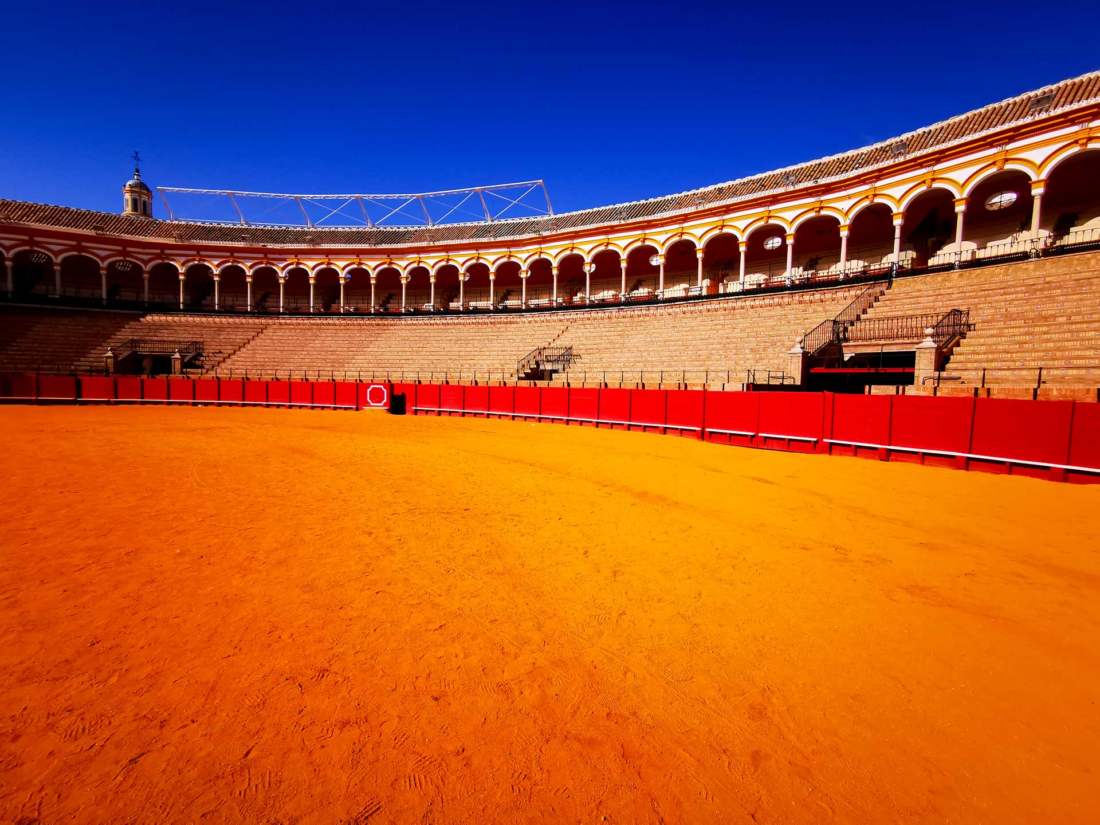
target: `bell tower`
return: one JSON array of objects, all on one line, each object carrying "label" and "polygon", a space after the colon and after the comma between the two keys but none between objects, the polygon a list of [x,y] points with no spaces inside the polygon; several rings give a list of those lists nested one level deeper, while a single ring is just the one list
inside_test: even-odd
[{"label": "bell tower", "polygon": [[139,153],[135,151],[132,156],[135,163],[133,177],[123,186],[123,206],[122,215],[152,218],[152,193],[149,187],[141,178]]}]

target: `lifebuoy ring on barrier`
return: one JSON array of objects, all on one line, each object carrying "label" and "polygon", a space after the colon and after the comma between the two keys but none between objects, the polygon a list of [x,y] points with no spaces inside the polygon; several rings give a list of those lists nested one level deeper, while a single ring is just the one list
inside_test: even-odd
[{"label": "lifebuoy ring on barrier", "polygon": [[[367,406],[377,408],[386,407],[389,400],[389,394],[386,385],[372,384],[367,387],[366,396]],[[375,391],[379,391],[381,395],[380,399],[376,396]]]}]

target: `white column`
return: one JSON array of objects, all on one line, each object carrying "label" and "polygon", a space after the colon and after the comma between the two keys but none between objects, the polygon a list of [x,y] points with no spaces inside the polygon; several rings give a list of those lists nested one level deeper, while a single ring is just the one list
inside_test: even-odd
[{"label": "white column", "polygon": [[251,274],[247,274],[245,279],[246,285],[246,311],[251,312],[252,310],[252,289],[253,277]]},{"label": "white column", "polygon": [[895,213],[893,217],[894,232],[892,258],[892,262],[896,264],[900,263],[901,239],[901,235],[904,218],[904,213]]},{"label": "white column", "polygon": [[552,265],[552,306],[557,306],[558,300],[558,279],[559,269],[557,265]]},{"label": "white column", "polygon": [[595,264],[592,262],[586,262],[583,266],[585,273],[585,302],[587,305],[590,301],[591,289],[591,275],[595,268]]},{"label": "white column", "polygon": [[847,253],[849,230],[849,226],[841,226],[840,231],[841,244],[839,264],[840,270],[840,277],[844,279],[845,275],[844,271],[847,261]]},{"label": "white column", "polygon": [[315,276],[314,274],[310,273],[308,277],[309,287],[309,312],[314,313],[314,298]]},{"label": "white column", "polygon": [[[100,267],[101,293],[101,299],[103,304],[106,305],[107,301],[107,267]],[[58,295],[60,295],[60,285],[58,285]]]},{"label": "white column", "polygon": [[179,309],[184,310],[184,295],[186,275],[184,271],[180,271],[178,276],[179,284]]},{"label": "white column", "polygon": [[213,273],[214,289],[214,308],[216,312],[220,307],[220,273]]},{"label": "white column", "polygon": [[746,280],[746,261],[748,244],[747,241],[739,241],[739,284],[742,289],[744,288]]},{"label": "white column", "polygon": [[490,270],[489,277],[489,301],[491,310],[495,309],[495,273]]},{"label": "white column", "polygon": [[705,250],[702,248],[696,248],[697,264],[697,287],[701,290],[703,284],[704,264],[704,260]]},{"label": "white column", "polygon": [[279,292],[279,313],[285,313],[285,282],[286,278],[285,274],[278,274]]},{"label": "white column", "polygon": [[956,224],[955,233],[955,238],[956,254],[961,253],[961,245],[963,241],[964,227],[964,219],[967,202],[966,198],[960,198],[955,201]]},{"label": "white column", "polygon": [[1041,200],[1045,190],[1045,181],[1033,181],[1031,184],[1031,190],[1033,198],[1033,203],[1031,219],[1030,233],[1034,241],[1038,242],[1041,225]]},{"label": "white column", "polygon": [[430,273],[429,278],[430,292],[429,303],[431,311],[435,312],[435,291],[436,277],[435,273]]},{"label": "white column", "polygon": [[[61,295],[61,261],[57,261],[53,263],[54,275],[54,297],[58,299]],[[101,275],[103,271],[101,268]]]},{"label": "white column", "polygon": [[525,269],[520,271],[521,283],[521,308],[526,309],[527,307],[527,281],[530,271]]},{"label": "white column", "polygon": [[459,306],[460,310],[465,310],[464,285],[467,275],[464,271],[459,271]]},{"label": "white column", "polygon": [[9,297],[13,292],[13,275],[11,263],[6,257],[3,262],[5,277],[5,289]]},{"label": "white column", "polygon": [[345,310],[345,285],[346,279],[345,274],[342,272],[338,274],[339,292],[339,312],[342,314]]},{"label": "white column", "polygon": [[626,277],[627,263],[626,258],[621,256],[620,259],[621,281],[620,296],[620,302],[626,302]]},{"label": "white column", "polygon": [[150,274],[147,269],[142,272],[143,286],[143,302],[147,304],[149,301],[149,286]]},{"label": "white column", "polygon": [[657,255],[659,271],[658,278],[658,296],[663,297],[665,286],[665,255]]},{"label": "white column", "polygon": [[408,277],[407,275],[400,275],[401,291],[401,311],[403,314],[406,310],[406,301]]},{"label": "white column", "polygon": [[372,273],[370,276],[370,286],[371,290],[370,295],[370,307],[372,314],[376,309],[376,274]]},{"label": "white column", "polygon": [[792,276],[793,266],[793,259],[794,233],[787,233],[785,237],[786,247],[786,254],[785,277],[789,283]]}]

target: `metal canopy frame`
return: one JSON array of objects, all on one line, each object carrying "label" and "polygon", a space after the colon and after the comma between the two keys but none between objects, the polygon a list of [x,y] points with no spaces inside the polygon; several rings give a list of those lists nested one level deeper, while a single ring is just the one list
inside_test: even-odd
[{"label": "metal canopy frame", "polygon": [[[545,181],[535,180],[420,193],[394,194],[289,194],[160,186],[157,191],[171,221],[184,220],[250,226],[321,227],[342,228],[367,227],[419,227],[453,223],[490,223],[501,220],[551,216],[553,209]],[[201,218],[178,217],[169,199],[169,194],[177,196],[176,201],[202,197],[225,199],[237,216],[236,220],[205,220]],[[267,203],[261,218],[288,204],[296,205],[302,216],[302,222],[272,222],[248,217],[244,207],[252,202]]]}]

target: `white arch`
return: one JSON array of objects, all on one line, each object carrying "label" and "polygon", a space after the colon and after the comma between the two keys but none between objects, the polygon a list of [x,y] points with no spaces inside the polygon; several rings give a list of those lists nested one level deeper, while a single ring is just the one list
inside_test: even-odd
[{"label": "white arch", "polygon": [[997,175],[1012,171],[1021,172],[1027,177],[1029,182],[1039,179],[1034,169],[1020,162],[1007,162],[1003,167],[991,169],[983,173],[977,174],[965,187],[963,191],[963,196],[969,198],[973,191],[984,182]]},{"label": "white arch", "polygon": [[919,184],[908,191],[899,201],[898,212],[905,212],[914,200],[927,193],[937,189],[946,191],[955,199],[962,197],[961,187],[955,182],[946,178],[937,178],[931,185]]}]

